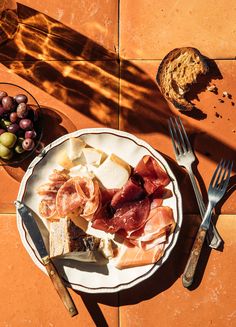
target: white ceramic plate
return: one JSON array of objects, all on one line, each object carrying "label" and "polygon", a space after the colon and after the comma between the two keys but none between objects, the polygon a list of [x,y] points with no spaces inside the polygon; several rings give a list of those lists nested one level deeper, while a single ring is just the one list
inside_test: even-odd
[{"label": "white ceramic plate", "polygon": [[[175,220],[177,225],[173,234],[169,237],[169,241],[166,245],[164,255],[157,263],[138,267],[119,270],[109,264],[106,266],[99,266],[93,263],[83,263],[72,260],[63,260],[59,259],[55,261],[56,266],[64,280],[74,289],[89,293],[111,293],[130,288],[151,276],[165,263],[176,243],[182,222],[182,203],[181,196],[175,176],[162,156],[149,145],[145,142],[128,133],[117,130],[105,128],[95,128],[91,129],[84,129],[65,135],[48,145],[45,149],[43,154],[35,158],[30,165],[23,178],[20,187],[17,200],[24,202],[27,205],[35,212],[37,217],[38,211],[39,197],[36,193],[36,188],[47,180],[50,171],[58,166],[55,163],[55,155],[66,146],[66,141],[71,137],[80,137],[89,145],[102,150],[107,154],[114,153],[126,161],[132,166],[135,166],[142,157],[147,154],[153,156],[165,170],[171,179],[171,183],[167,186],[173,193],[172,197],[164,200],[164,205],[170,206],[173,210]],[[36,250],[23,225],[20,215],[17,212],[17,222],[19,231],[23,244],[34,262],[46,274],[46,270],[40,260]],[[41,230],[47,247],[48,247],[48,232],[45,224],[39,221]]]}]

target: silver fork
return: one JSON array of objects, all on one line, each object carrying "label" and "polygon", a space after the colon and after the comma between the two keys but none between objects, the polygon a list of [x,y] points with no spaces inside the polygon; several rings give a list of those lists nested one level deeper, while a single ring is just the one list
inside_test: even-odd
[{"label": "silver fork", "polygon": [[208,228],[209,228],[213,209],[216,205],[222,198],[225,193],[230,179],[230,175],[232,170],[233,162],[229,161],[228,162],[221,160],[216,169],[211,180],[208,191],[208,204],[207,209],[202,222],[197,233],[189,258],[182,277],[183,286],[188,287],[192,284],[195,272],[200,255],[201,251],[206,235]]},{"label": "silver fork", "polygon": [[[189,175],[195,194],[199,209],[202,220],[206,211],[206,208],[194,176],[192,169],[192,164],[195,162],[196,158],[194,154],[186,132],[181,120],[179,116],[178,118],[170,118],[168,122],[171,137],[176,158],[177,163],[181,166],[185,167]],[[218,232],[212,222],[210,228],[207,234],[207,240],[210,247],[216,249],[220,246],[222,240]]]}]

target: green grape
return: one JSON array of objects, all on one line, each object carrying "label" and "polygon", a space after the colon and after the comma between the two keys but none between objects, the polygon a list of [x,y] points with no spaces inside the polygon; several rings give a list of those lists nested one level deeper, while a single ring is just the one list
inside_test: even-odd
[{"label": "green grape", "polygon": [[10,159],[13,153],[13,151],[7,147],[1,144],[0,145],[0,157],[4,159],[8,159],[8,156]]},{"label": "green grape", "polygon": [[0,143],[6,147],[9,148],[15,147],[14,146],[17,140],[17,136],[15,134],[8,132],[6,132],[0,135]]}]

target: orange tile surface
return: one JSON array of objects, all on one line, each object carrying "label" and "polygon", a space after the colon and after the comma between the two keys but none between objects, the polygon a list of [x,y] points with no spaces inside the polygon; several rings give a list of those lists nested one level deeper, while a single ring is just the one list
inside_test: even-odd
[{"label": "orange tile surface", "polygon": [[121,0],[120,5],[120,37],[120,55],[126,59],[161,59],[172,49],[178,47],[189,46],[196,47],[207,56],[213,58],[229,58],[234,59],[236,51],[236,31],[235,27],[236,11],[236,5],[234,0],[228,0],[227,2],[210,0],[204,1],[191,0],[193,1],[179,0],[161,1],[149,0],[143,1]]},{"label": "orange tile surface", "polygon": [[[4,31],[0,30],[0,81],[18,84],[31,92],[41,105],[46,129],[42,144],[47,144],[61,135],[83,128],[107,126],[130,132],[145,140],[162,153],[176,175],[183,198],[184,219],[178,242],[166,264],[152,277],[132,289],[115,294],[90,295],[69,290],[80,314],[72,319],[65,310],[48,277],[37,268],[22,245],[16,225],[14,202],[17,195],[20,182],[30,160],[19,167],[0,167],[0,256],[2,261],[0,271],[0,327],[109,326],[113,327],[124,326],[177,326],[196,327],[200,325],[208,327],[236,326],[235,269],[236,235],[236,217],[235,166],[228,193],[216,209],[217,214],[222,214],[214,221],[225,243],[223,251],[211,251],[205,244],[192,290],[182,288],[181,277],[199,223],[198,208],[189,178],[184,169],[177,167],[167,127],[167,120],[170,115],[181,115],[199,162],[195,171],[205,200],[207,187],[217,163],[221,157],[236,160],[236,60],[236,31],[235,27],[236,11],[235,1],[172,0],[168,1],[94,0],[47,0],[0,0],[0,28],[4,27]],[[211,82],[218,86],[218,95],[205,91],[193,100],[198,109],[187,115],[180,113],[161,96],[155,78],[161,60],[173,47],[196,46],[205,56],[215,59],[217,74]],[[232,99],[223,98],[224,90],[232,95]]]},{"label": "orange tile surface", "polygon": [[[37,14],[41,13],[41,16],[45,15],[58,22],[60,27],[60,23],[77,32],[77,36],[81,35],[92,42],[97,43],[113,53],[116,53],[118,41],[118,1],[116,0],[109,1],[103,0],[90,0],[81,1],[75,0],[58,2],[57,0],[45,1],[19,0],[18,2],[18,9],[23,16],[22,19],[26,18],[26,13],[29,16],[27,21],[29,25],[33,25],[33,20],[29,18],[31,15],[31,8]],[[5,4],[5,8],[8,7],[17,8],[16,1],[3,1]],[[36,25],[39,21],[39,16],[38,15],[35,20]],[[45,16],[44,17],[44,26],[50,26],[45,21]],[[80,42],[79,38],[76,42]],[[61,31],[58,31],[60,36]]]},{"label": "orange tile surface", "polygon": [[16,220],[15,215],[0,215],[0,255],[2,262],[0,270],[1,290],[0,299],[2,304],[0,310],[0,327],[9,326],[13,327],[26,326],[38,327],[45,326],[58,326],[62,327],[71,326],[87,326],[91,327],[98,326],[105,326],[105,322],[109,326],[114,327],[118,326],[118,295],[87,295],[83,293],[79,294],[70,289],[71,295],[80,314],[71,318],[64,307],[49,278],[36,267],[24,248],[21,242],[16,225]]},{"label": "orange tile surface", "polygon": [[[191,191],[191,186],[187,176],[175,163],[175,157],[168,129],[167,121],[170,116],[179,115],[183,121],[189,136],[199,162],[198,167],[198,177],[204,196],[206,196],[206,192],[212,175],[217,165],[221,158],[225,158],[235,160],[236,156],[236,106],[231,104],[236,100],[236,94],[234,85],[236,84],[236,62],[229,60],[215,61],[222,75],[222,79],[212,81],[218,88],[218,95],[208,91],[203,92],[199,94],[199,99],[193,101],[199,109],[195,114],[188,116],[169,105],[160,93],[155,78],[160,61],[136,61],[122,61],[121,73],[120,128],[129,132],[134,133],[151,144],[156,149],[166,156],[178,178],[185,203],[184,207],[184,211],[190,213],[196,212],[195,198]],[[227,200],[217,208],[218,212],[225,213],[236,213],[236,207],[234,187],[235,179],[232,178],[231,189],[228,193]],[[222,95],[225,90],[232,95],[232,99],[224,98]],[[223,100],[223,103],[219,102],[219,98]],[[215,116],[218,112],[219,117]]]},{"label": "orange tile surface", "polygon": [[207,326],[219,327],[224,326],[234,327],[236,324],[236,301],[235,294],[236,290],[235,277],[235,256],[236,246],[235,235],[236,231],[235,216],[220,216],[218,222],[218,227],[220,232],[223,237],[225,244],[223,252],[213,251],[211,253],[205,248],[201,257],[201,264],[198,271],[198,279],[195,283],[195,289],[190,290],[183,288],[181,278],[182,272],[187,259],[187,255],[191,245],[191,240],[188,229],[193,227],[191,221],[194,216],[189,216],[184,219],[185,224],[181,233],[180,238],[172,254],[165,265],[152,277],[130,291],[125,291],[120,293],[120,322],[121,326],[131,327],[148,326],[152,327],[159,326],[184,326],[188,327]]}]

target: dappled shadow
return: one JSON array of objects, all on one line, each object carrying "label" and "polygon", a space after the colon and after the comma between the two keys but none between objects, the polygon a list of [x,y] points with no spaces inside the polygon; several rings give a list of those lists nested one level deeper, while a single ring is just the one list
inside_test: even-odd
[{"label": "dappled shadow", "polygon": [[[206,150],[206,144],[210,152],[210,159],[216,162],[222,157],[229,159],[235,159],[235,148],[228,146],[221,141],[201,131],[200,127],[195,127],[185,115],[171,109],[162,95],[153,79],[143,70],[128,60],[119,59],[116,53],[110,52],[90,39],[46,15],[23,5],[18,3],[17,12],[11,11],[6,11],[1,16],[0,26],[3,32],[0,47],[0,62],[7,67],[13,73],[17,74],[59,100],[86,116],[109,127],[119,128],[135,133],[158,133],[168,135],[167,120],[171,115],[180,114],[192,143],[197,134],[199,142],[194,144],[195,150],[204,154]],[[154,296],[169,288],[182,274],[194,237],[200,222],[199,217],[194,216],[191,221],[185,216],[177,244],[166,263],[149,279],[133,288],[131,293],[129,290],[120,293],[118,298],[117,294],[84,294],[79,291],[96,325],[101,323],[107,324],[97,303],[103,303],[114,306],[136,303]],[[47,144],[62,135],[75,130],[75,126],[69,117],[50,108],[43,108],[45,131],[43,142]],[[184,199],[183,207],[186,212],[198,212],[194,194],[186,171],[178,166],[172,159],[167,159],[176,176]],[[7,172],[19,182],[30,162],[26,162],[19,168],[6,167]],[[205,113],[193,111],[189,116],[193,119],[204,118]],[[209,255],[209,251],[206,247],[206,253],[202,253],[205,259],[199,269],[204,271],[204,265]],[[121,118],[119,123],[119,113],[121,113]]]}]

